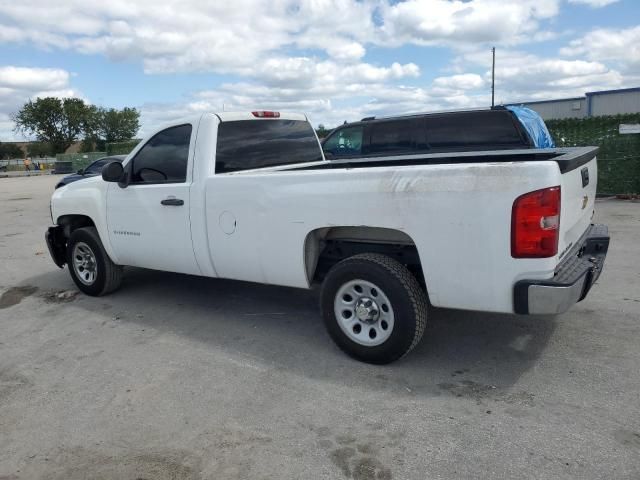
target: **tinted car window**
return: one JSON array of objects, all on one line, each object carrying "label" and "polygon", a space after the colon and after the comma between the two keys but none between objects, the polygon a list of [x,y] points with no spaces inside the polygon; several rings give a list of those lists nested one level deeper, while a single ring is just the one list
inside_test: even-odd
[{"label": "tinted car window", "polygon": [[416,120],[403,120],[398,121],[374,123],[371,127],[371,136],[369,148],[369,153],[403,152],[412,150],[416,148],[416,142],[415,135],[418,129]]},{"label": "tinted car window", "polygon": [[111,160],[104,158],[106,159],[101,159],[94,162],[87,167],[84,171],[85,174],[96,174],[101,173],[101,171],[105,164],[109,162]]},{"label": "tinted car window", "polygon": [[161,131],[149,140],[133,159],[132,178],[132,183],[178,183],[186,181],[186,177],[190,139],[192,129],[191,125],[182,125]]},{"label": "tinted car window", "polygon": [[250,120],[221,122],[218,128],[218,137],[216,159],[216,172],[221,173],[279,165],[317,161],[322,159],[320,150],[315,133],[309,123],[305,121],[283,120]]},{"label": "tinted car window", "polygon": [[357,155],[362,153],[363,127],[361,126],[356,126],[352,127],[347,127],[337,131],[326,140],[323,146],[324,151],[335,156],[346,155]]},{"label": "tinted car window", "polygon": [[469,148],[488,145],[497,147],[504,146],[523,146],[523,140],[517,130],[509,113],[498,111],[488,111],[486,112],[477,112],[431,115],[425,117],[427,141],[431,148]]}]

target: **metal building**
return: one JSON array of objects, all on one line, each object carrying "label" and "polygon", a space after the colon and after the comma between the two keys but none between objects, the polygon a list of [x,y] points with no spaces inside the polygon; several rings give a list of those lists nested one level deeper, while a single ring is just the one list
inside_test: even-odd
[{"label": "metal building", "polygon": [[532,109],[539,113],[544,120],[572,118],[582,118],[594,116],[611,115],[630,113],[640,113],[640,87],[623,89],[591,92],[587,92],[584,97],[578,97],[550,100],[514,103],[508,105],[523,105]]}]

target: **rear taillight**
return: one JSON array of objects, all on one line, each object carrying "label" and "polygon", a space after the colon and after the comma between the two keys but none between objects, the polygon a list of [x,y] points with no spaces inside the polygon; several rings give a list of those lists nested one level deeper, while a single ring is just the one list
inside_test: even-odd
[{"label": "rear taillight", "polygon": [[255,117],[262,118],[277,118],[281,117],[279,112],[271,111],[253,111],[252,113]]},{"label": "rear taillight", "polygon": [[515,258],[542,258],[551,257],[557,254],[558,248],[560,218],[561,188],[557,186],[531,192],[517,198],[514,202],[512,210],[511,249],[511,255]]}]

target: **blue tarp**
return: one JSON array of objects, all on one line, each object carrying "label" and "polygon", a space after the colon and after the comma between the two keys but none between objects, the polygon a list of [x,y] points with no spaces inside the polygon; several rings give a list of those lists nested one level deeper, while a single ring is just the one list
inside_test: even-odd
[{"label": "blue tarp", "polygon": [[555,148],[555,144],[544,122],[538,113],[531,109],[523,106],[507,106],[505,107],[514,113],[533,140],[535,148]]}]

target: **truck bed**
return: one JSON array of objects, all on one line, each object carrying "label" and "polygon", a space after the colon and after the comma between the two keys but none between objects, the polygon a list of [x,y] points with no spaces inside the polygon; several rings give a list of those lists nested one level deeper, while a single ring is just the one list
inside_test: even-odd
[{"label": "truck bed", "polygon": [[551,160],[557,163],[562,174],[575,169],[587,163],[595,157],[600,148],[593,147],[573,147],[542,149],[505,150],[489,151],[454,152],[410,155],[401,155],[330,160],[325,162],[315,162],[311,164],[300,164],[276,169],[281,170],[300,170],[346,168],[362,168],[380,166],[410,165],[466,164],[512,162],[526,162]]}]

